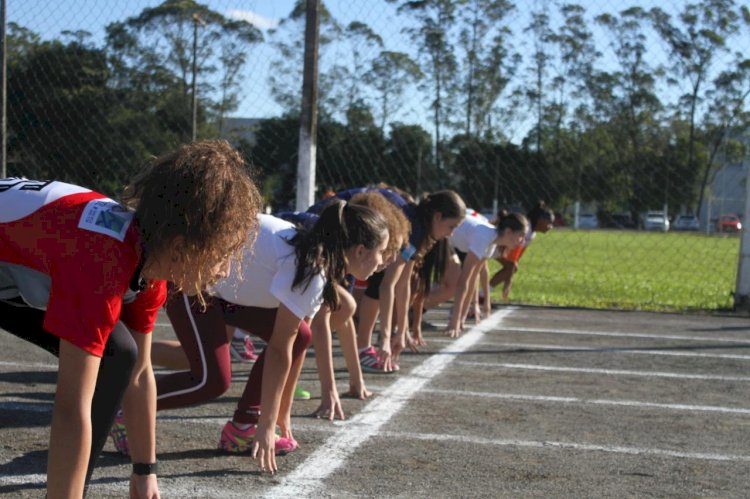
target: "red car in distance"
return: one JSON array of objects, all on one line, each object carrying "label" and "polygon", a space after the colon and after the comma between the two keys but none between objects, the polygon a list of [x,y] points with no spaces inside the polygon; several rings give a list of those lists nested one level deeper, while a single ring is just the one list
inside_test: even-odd
[{"label": "red car in distance", "polygon": [[735,214],[725,214],[721,215],[717,221],[717,231],[727,233],[739,233],[742,229],[742,224],[739,217]]}]

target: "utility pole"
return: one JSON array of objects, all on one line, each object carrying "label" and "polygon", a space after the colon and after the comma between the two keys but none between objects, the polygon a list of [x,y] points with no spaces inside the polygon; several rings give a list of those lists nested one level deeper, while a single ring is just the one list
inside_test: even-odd
[{"label": "utility pole", "polygon": [[194,30],[193,37],[192,66],[192,127],[192,141],[195,141],[197,136],[197,103],[198,105],[197,96],[197,45],[198,25],[206,26],[206,22],[198,14],[194,12],[193,17]]},{"label": "utility pole", "polygon": [[314,203],[315,187],[317,136],[318,80],[319,17],[320,11],[320,0],[306,0],[306,7],[305,50],[304,57],[302,99],[298,155],[298,169],[296,189],[296,211],[304,211]]},{"label": "utility pole", "polygon": [[0,83],[0,178],[7,178],[7,62],[6,39],[6,27],[7,5],[6,0],[0,0]]}]

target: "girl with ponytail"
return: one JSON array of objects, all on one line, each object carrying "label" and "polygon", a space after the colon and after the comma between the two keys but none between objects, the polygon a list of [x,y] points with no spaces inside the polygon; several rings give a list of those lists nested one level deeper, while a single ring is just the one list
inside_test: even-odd
[{"label": "girl with ponytail", "polygon": [[449,239],[462,263],[461,272],[456,287],[453,306],[449,323],[446,334],[453,338],[460,336],[469,307],[476,294],[478,278],[481,271],[485,266],[488,258],[492,256],[496,248],[503,248],[502,251],[513,250],[522,243],[528,230],[529,224],[526,218],[522,214],[512,213],[502,210],[497,214],[495,227],[481,217],[469,216]]},{"label": "girl with ponytail", "polygon": [[[311,323],[315,355],[321,387],[321,403],[312,415],[331,420],[338,418],[343,420],[345,416],[337,390],[333,366],[332,343],[331,345],[332,331],[336,331],[349,375],[349,390],[346,395],[354,398],[365,399],[371,395],[365,386],[361,367],[358,361],[356,327],[353,318],[356,308],[356,302],[349,289],[348,283],[335,284],[341,306],[336,311],[323,304]],[[402,210],[381,193],[375,190],[355,193],[351,198],[350,204],[365,206],[383,215],[387,223],[389,234],[388,244],[383,256],[384,261],[380,271],[398,258],[404,243],[408,239],[410,226]]]},{"label": "girl with ponytail", "polygon": [[[232,420],[225,423],[218,446],[227,453],[250,453],[262,471],[274,473],[277,469],[275,455],[289,452],[297,448],[290,426],[291,408],[295,387],[311,337],[309,323],[322,305],[336,311],[340,304],[335,286],[348,274],[364,280],[382,263],[382,255],[388,242],[387,224],[382,215],[368,208],[337,201],[326,207],[309,230],[298,229],[294,224],[270,215],[258,214],[258,228],[254,243],[246,246],[239,269],[232,268],[229,275],[214,285],[204,307],[196,298],[177,293],[167,304],[167,312],[191,366],[190,370],[168,375],[157,380],[158,409],[175,408],[207,401],[222,395],[231,385],[231,363],[226,326],[239,328],[264,340],[267,346],[254,364]],[[277,423],[281,431],[280,438],[274,434]]]},{"label": "girl with ponytail", "polygon": [[[493,287],[503,283],[503,287],[502,296],[504,300],[508,299],[512,284],[513,277],[518,269],[518,262],[528,246],[535,237],[537,233],[545,233],[552,229],[555,219],[554,212],[546,205],[544,201],[539,201],[527,214],[529,225],[524,241],[517,247],[511,251],[499,252],[495,252],[495,257],[500,263],[502,267],[489,281],[489,285]],[[486,295],[485,300],[489,301],[489,297]]]},{"label": "girl with ponytail", "polygon": [[217,297],[230,306],[224,306],[224,317],[230,324],[257,335],[267,342],[266,348],[253,367],[233,418],[225,425],[220,442],[221,448],[229,452],[244,452],[250,450],[261,470],[273,473],[277,470],[275,458],[275,427],[278,422],[282,437],[295,444],[290,425],[291,406],[296,383],[311,335],[308,323],[323,304],[335,311],[340,306],[335,287],[348,273],[365,280],[382,262],[382,254],[388,242],[387,225],[382,216],[370,209],[337,201],[322,211],[318,220],[309,231],[297,231],[291,223],[266,215],[260,215],[260,231],[253,251],[248,253],[243,261],[244,279],[231,276],[215,287]]},{"label": "girl with ponytail", "polygon": [[[360,303],[358,339],[362,369],[368,372],[390,372],[398,370],[397,361],[402,350],[406,347],[408,323],[408,309],[412,301],[411,285],[413,276],[417,292],[427,292],[433,271],[432,260],[425,258],[437,243],[448,237],[464,218],[466,209],[464,201],[455,191],[445,190],[424,196],[419,204],[405,203],[402,209],[411,225],[411,230],[408,243],[398,259],[386,268],[381,284],[373,289],[368,288]],[[380,313],[380,345],[378,350],[370,344],[377,314]],[[396,319],[395,330],[392,334],[394,314]],[[417,347],[410,343],[412,350]]]}]

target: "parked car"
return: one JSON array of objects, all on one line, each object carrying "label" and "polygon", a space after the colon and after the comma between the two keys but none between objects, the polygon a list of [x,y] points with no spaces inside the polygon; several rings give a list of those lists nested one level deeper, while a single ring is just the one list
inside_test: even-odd
[{"label": "parked car", "polygon": [[717,222],[717,232],[726,232],[737,233],[742,230],[742,224],[739,217],[735,214],[725,214],[720,216]]},{"label": "parked car", "polygon": [[599,227],[598,220],[594,214],[588,213],[583,213],[578,215],[578,228],[585,229],[595,229]]},{"label": "parked car", "polygon": [[678,216],[674,221],[673,226],[674,230],[687,231],[698,231],[700,228],[700,223],[698,217],[694,215],[687,214],[683,214]]},{"label": "parked car", "polygon": [[632,229],[636,228],[636,224],[632,217],[630,213],[626,212],[621,212],[619,213],[613,213],[607,226],[611,228],[620,229]]},{"label": "parked car", "polygon": [[667,216],[664,212],[660,211],[649,211],[646,215],[643,220],[643,226],[644,230],[657,230],[665,232],[669,230],[670,226],[669,220]]}]

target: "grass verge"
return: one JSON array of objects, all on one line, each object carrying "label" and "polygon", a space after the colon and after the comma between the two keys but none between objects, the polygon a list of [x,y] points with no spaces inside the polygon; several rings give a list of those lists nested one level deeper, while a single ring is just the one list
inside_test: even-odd
[{"label": "grass verge", "polygon": [[[636,231],[595,230],[589,231],[565,229],[537,235],[521,259],[510,296],[510,302],[527,304],[668,311],[728,310],[732,308],[739,254],[739,238],[735,236],[708,236],[700,234],[675,232],[663,233]],[[495,302],[500,300],[501,291],[499,287],[492,291]],[[491,271],[498,268],[497,262],[491,262]]]}]

